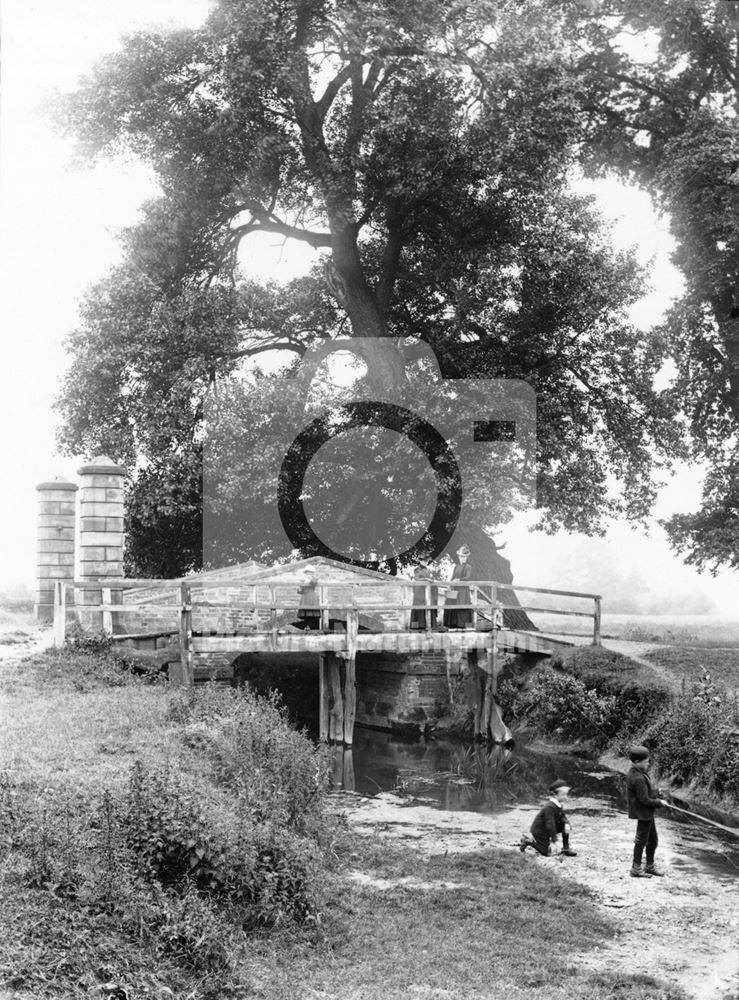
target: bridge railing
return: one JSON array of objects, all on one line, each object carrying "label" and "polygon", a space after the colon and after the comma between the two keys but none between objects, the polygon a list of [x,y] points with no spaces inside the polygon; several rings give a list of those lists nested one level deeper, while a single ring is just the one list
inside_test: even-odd
[{"label": "bridge railing", "polygon": [[[288,613],[299,619],[301,613],[311,613],[320,631],[332,631],[331,621],[354,612],[371,616],[375,613],[387,613],[393,610],[392,603],[361,597],[362,590],[378,592],[378,581],[317,582],[313,585],[287,582],[284,578],[199,580],[142,580],[116,578],[95,581],[102,594],[98,607],[86,605],[86,612],[100,612],[102,631],[112,635],[126,615],[141,614],[143,610],[171,615],[178,626],[162,631],[179,632],[181,640],[192,635],[193,611],[235,610],[235,601],[198,600],[198,592],[206,588],[213,590],[236,585],[251,591],[247,605],[252,614],[253,629],[274,632],[282,626]],[[492,580],[441,580],[388,577],[402,589],[401,607],[394,609],[403,615],[405,628],[413,611],[423,612],[423,630],[434,630],[432,611],[436,612],[438,621],[445,610],[471,611],[469,628],[477,629],[486,623],[495,628],[495,612],[516,611],[591,618],[593,622],[593,645],[601,645],[602,595],[528,586]],[[56,584],[54,614],[54,645],[59,646],[65,642],[68,611],[74,606],[73,587],[90,591],[90,580]],[[523,603],[505,603],[500,599],[517,592],[592,601],[592,609],[587,611]],[[121,599],[113,603],[113,593],[141,589],[169,594],[170,602],[125,603]],[[451,599],[448,591],[468,589],[469,601],[461,602],[458,595]],[[278,589],[295,589],[289,599],[277,593]],[[334,594],[338,590],[347,596],[339,599]],[[123,633],[131,638],[145,633]],[[417,600],[419,590],[423,592],[423,600]],[[308,587],[315,591],[306,596]],[[259,590],[268,596],[260,598]]]}]

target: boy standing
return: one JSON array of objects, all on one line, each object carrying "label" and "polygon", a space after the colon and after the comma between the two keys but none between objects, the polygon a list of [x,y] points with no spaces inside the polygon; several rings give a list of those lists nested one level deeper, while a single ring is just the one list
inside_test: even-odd
[{"label": "boy standing", "polygon": [[537,815],[531,825],[530,836],[524,835],[521,839],[519,848],[523,854],[528,846],[534,847],[536,851],[544,856],[549,856],[551,852],[551,845],[557,842],[560,832],[562,836],[562,855],[574,857],[578,853],[570,849],[569,842],[570,825],[563,807],[564,802],[569,794],[570,788],[563,780],[557,780],[550,785],[549,790],[550,796],[547,802]]},{"label": "boy standing", "polygon": [[[632,765],[627,775],[627,791],[628,817],[637,821],[632,864],[630,874],[634,877],[664,876],[664,872],[656,868],[654,860],[658,839],[654,818],[655,809],[669,804],[659,796],[659,791],[652,786],[648,773],[650,761],[648,748],[641,746],[635,746],[630,749],[629,754]],[[646,860],[644,870],[641,868],[643,852],[646,848]]]}]

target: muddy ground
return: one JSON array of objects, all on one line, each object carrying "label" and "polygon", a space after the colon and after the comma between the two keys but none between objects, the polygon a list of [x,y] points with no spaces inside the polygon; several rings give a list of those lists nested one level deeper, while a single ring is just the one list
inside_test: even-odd
[{"label": "muddy ground", "polygon": [[[597,902],[620,927],[617,936],[596,952],[579,952],[574,940],[569,959],[598,970],[614,969],[645,973],[682,987],[694,1000],[738,1000],[739,991],[739,875],[734,853],[722,838],[707,829],[675,822],[663,815],[658,820],[660,843],[657,860],[666,871],[664,878],[634,879],[629,873],[635,823],[597,799],[576,798],[567,805],[573,828],[570,845],[579,852],[576,858],[543,858],[528,850],[529,864],[550,866],[560,878],[584,884],[594,892]],[[362,834],[406,842],[426,856],[491,848],[518,851],[517,842],[537,811],[537,806],[519,806],[495,815],[445,811],[387,793],[368,798],[343,791],[334,797],[334,806],[345,813],[351,828]],[[353,877],[360,881],[368,878],[357,871]]]}]

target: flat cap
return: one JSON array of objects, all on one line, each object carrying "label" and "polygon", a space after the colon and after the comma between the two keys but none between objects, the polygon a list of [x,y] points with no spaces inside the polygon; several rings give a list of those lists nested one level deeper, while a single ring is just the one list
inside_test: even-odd
[{"label": "flat cap", "polygon": [[630,748],[628,754],[632,762],[638,762],[646,759],[651,755],[647,747],[640,745],[635,745]]},{"label": "flat cap", "polygon": [[554,792],[561,788],[565,787],[569,788],[571,787],[565,780],[558,779],[552,783],[549,787],[549,792]]}]

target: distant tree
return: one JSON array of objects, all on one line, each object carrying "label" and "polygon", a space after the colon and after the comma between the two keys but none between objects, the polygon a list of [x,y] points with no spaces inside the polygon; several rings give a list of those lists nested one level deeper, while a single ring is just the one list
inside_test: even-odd
[{"label": "distant tree", "polygon": [[[172,33],[143,32],[133,35],[63,102],[60,116],[86,158],[131,151],[153,165],[162,196],[145,206],[141,223],[124,234],[125,262],[89,295],[79,330],[70,339],[72,365],[60,398],[65,448],[92,452],[103,446],[142,471],[128,498],[128,523],[138,525],[129,554],[131,566],[168,565],[168,557],[153,552],[181,522],[180,569],[196,565],[197,461],[203,402],[211,386],[242,371],[245,361],[276,347],[298,358],[317,337],[421,338],[437,351],[446,377],[488,376],[525,379],[535,387],[539,399],[538,492],[543,527],[599,531],[611,516],[644,517],[654,496],[651,470],[679,450],[671,399],[654,391],[653,378],[665,355],[664,339],[642,337],[625,320],[625,310],[643,291],[638,268],[630,255],[614,253],[589,202],[568,192],[568,175],[583,141],[582,78],[572,73],[573,49],[560,40],[561,17],[542,4],[375,0],[217,0],[204,27]],[[260,286],[238,272],[237,257],[241,242],[257,231],[303,241],[324,256],[312,274],[281,287]],[[379,353],[370,347],[363,352],[378,385],[407,380],[407,354],[396,340],[390,362],[379,367]],[[481,503],[469,531],[494,528]],[[259,476],[248,485],[258,495]]]}]

